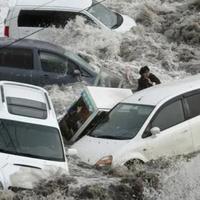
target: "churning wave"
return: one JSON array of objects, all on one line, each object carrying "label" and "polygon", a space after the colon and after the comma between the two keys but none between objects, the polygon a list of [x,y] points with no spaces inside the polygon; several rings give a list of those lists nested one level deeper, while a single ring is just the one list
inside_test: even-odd
[{"label": "churning wave", "polygon": [[[73,51],[79,53],[93,65],[105,67],[124,79],[127,87],[134,89],[137,87],[138,70],[141,66],[148,65],[155,74],[164,82],[189,76],[200,72],[200,0],[124,0],[108,0],[104,3],[115,10],[133,17],[139,25],[126,33],[121,34],[96,28],[86,24],[82,18],[78,18],[67,25],[63,31],[58,31],[55,29],[53,33],[49,34],[41,33],[35,37],[53,42]],[[165,200],[178,199],[191,200],[199,199],[200,193],[199,189],[200,183],[200,156],[198,153],[187,157],[180,157],[168,159],[161,159],[150,162],[143,166],[140,166],[136,169],[128,169],[124,167],[113,170],[108,169],[100,171],[89,166],[74,158],[69,159],[71,172],[71,176],[67,177],[54,177],[50,180],[44,180],[36,187],[31,191],[4,191],[0,192],[1,199],[85,199],[115,199],[113,200],[130,199],[160,199]],[[47,88],[52,98],[58,116],[61,116],[70,105],[79,95],[83,87],[81,84],[75,84],[71,86],[48,86]],[[0,20],[2,21],[7,11],[7,0],[0,0]]]}]

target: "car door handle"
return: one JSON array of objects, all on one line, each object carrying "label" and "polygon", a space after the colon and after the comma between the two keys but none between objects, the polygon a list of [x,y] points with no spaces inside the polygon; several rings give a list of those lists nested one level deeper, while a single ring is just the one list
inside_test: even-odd
[{"label": "car door handle", "polygon": [[183,133],[188,133],[188,130],[183,130]]}]

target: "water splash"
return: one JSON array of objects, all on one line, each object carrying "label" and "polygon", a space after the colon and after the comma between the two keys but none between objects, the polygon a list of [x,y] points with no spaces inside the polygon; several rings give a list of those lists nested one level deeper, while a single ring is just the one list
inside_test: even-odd
[{"label": "water splash", "polygon": [[[200,0],[194,0],[188,1],[186,0],[106,0],[106,5],[121,13],[127,14],[135,19],[138,24],[138,26],[124,34],[117,33],[104,30],[85,24],[83,18],[77,18],[77,20],[68,24],[63,31],[54,30],[53,33],[42,33],[36,37],[48,41],[64,46],[67,49],[80,53],[86,57],[91,64],[98,66],[102,66],[112,71],[122,77],[127,81],[127,86],[133,88],[137,87],[138,70],[141,66],[148,65],[155,74],[164,82],[199,73],[200,53]],[[199,168],[200,157],[198,153],[197,155],[188,158],[164,159],[153,161],[135,171],[129,170],[123,167],[115,170],[99,171],[82,163],[77,159],[72,159],[69,161],[71,172],[71,177],[56,177],[51,180],[44,180],[32,191],[18,191],[16,194],[10,191],[0,192],[0,198],[9,199],[95,199],[123,199],[125,195],[127,199],[160,199],[164,200],[173,199],[199,199],[199,194],[200,177]],[[64,86],[60,87],[56,86],[47,87],[54,103],[57,115],[61,116],[73,101],[77,99],[83,87],[80,83],[72,86]],[[6,16],[7,4],[7,0],[0,0],[0,21]]]}]

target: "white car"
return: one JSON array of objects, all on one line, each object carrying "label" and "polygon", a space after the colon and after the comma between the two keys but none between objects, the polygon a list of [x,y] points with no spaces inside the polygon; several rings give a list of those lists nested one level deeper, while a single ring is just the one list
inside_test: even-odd
[{"label": "white car", "polygon": [[136,25],[135,21],[131,18],[125,15],[120,14],[112,11],[96,1],[97,0],[56,0],[52,1],[46,0],[37,0],[33,1],[23,0],[10,0],[9,5],[10,6],[8,14],[5,20],[5,26],[4,35],[9,37],[16,38],[21,38],[34,32],[42,28],[45,28],[51,26],[59,28],[64,28],[68,21],[74,19],[78,16],[82,16],[86,21],[88,23],[93,24],[106,29],[111,29],[120,32],[125,32],[129,30]]},{"label": "white car", "polygon": [[200,108],[199,104],[200,100],[200,75],[194,76],[194,77],[159,85],[137,92],[127,99],[118,104],[110,113],[95,125],[89,129],[87,134],[71,146],[77,149],[79,157],[84,161],[92,165],[103,166],[108,165],[113,167],[127,164],[127,163],[136,161],[142,162],[146,162],[152,159],[156,159],[160,157],[167,156],[181,155],[200,150]]},{"label": "white car", "polygon": [[1,81],[0,84],[0,149],[0,189],[7,189],[14,190],[17,188],[33,188],[38,181],[43,178],[47,178],[56,174],[69,174],[67,159],[65,157],[65,151],[57,120],[52,103],[47,93],[44,89],[35,86],[13,82],[9,82]]}]

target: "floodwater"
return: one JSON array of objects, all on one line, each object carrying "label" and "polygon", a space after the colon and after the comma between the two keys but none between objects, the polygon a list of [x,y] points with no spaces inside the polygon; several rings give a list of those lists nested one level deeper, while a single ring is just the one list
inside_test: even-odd
[{"label": "floodwater", "polygon": [[[136,88],[136,81],[138,77],[138,70],[141,66],[148,65],[153,73],[159,77],[163,83],[174,79],[178,79],[196,74],[200,72],[200,0],[194,0],[106,0],[104,4],[121,13],[129,15],[136,20],[138,26],[126,33],[121,34],[92,27],[84,23],[83,19],[79,18],[74,22],[69,23],[62,32],[55,30],[50,34],[41,33],[35,37],[49,41],[63,46],[67,49],[80,53],[93,65],[102,66],[110,70],[123,78],[127,86],[131,88]],[[76,158],[71,158],[69,161],[71,177],[53,177],[49,180],[44,180],[32,191],[19,191],[15,193],[9,191],[0,192],[0,199],[92,199],[147,199],[170,200],[181,199],[188,200],[199,199],[200,193],[200,156],[198,153],[187,157],[182,157],[153,161],[143,166],[139,166],[135,169],[128,170],[124,167],[113,170],[108,169],[101,171],[93,168],[81,162]],[[51,86],[47,88],[52,98],[58,116],[62,115],[69,106],[78,96],[83,88],[83,84],[75,84],[72,86]],[[0,0],[0,21],[2,21],[8,9],[8,5],[6,0]]]}]

